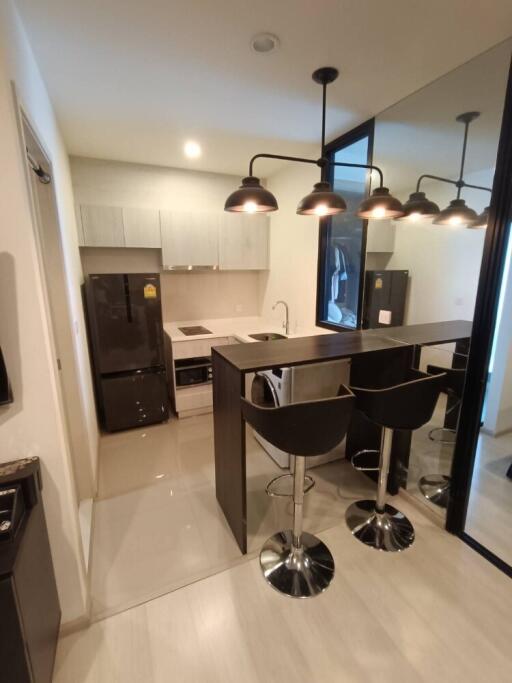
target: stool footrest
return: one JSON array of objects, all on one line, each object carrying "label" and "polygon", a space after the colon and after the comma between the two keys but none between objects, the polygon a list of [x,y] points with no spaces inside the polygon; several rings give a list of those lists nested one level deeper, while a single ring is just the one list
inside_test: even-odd
[{"label": "stool footrest", "polygon": [[[293,497],[293,474],[289,473],[286,473],[273,478],[267,485],[265,490],[267,495],[271,497]],[[304,493],[309,492],[315,485],[315,480],[309,475],[305,475],[304,488]],[[280,483],[289,483],[288,488],[281,492],[277,488]]]},{"label": "stool footrest", "polygon": [[362,449],[354,454],[352,458],[351,463],[354,469],[364,472],[377,471],[379,470],[380,451],[375,449]]},{"label": "stool footrest", "polygon": [[450,445],[454,445],[456,440],[456,435],[457,433],[455,429],[444,427],[438,427],[429,431],[428,436],[431,441],[438,443]]}]

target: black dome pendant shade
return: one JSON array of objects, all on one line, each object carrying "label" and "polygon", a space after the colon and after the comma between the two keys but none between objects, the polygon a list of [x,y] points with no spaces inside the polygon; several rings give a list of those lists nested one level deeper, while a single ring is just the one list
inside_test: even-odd
[{"label": "black dome pendant shade", "polygon": [[427,198],[424,192],[417,191],[410,194],[409,198],[406,203],[403,204],[404,215],[397,220],[412,222],[416,220],[431,218],[439,213],[440,209],[438,205]]},{"label": "black dome pendant shade", "polygon": [[307,215],[326,216],[335,215],[346,210],[346,203],[341,195],[331,190],[330,182],[322,181],[314,184],[314,188],[311,193],[305,196],[298,205],[296,213],[300,215]]},{"label": "black dome pendant shade", "polygon": [[248,176],[243,178],[241,186],[228,197],[225,203],[224,210],[230,212],[261,213],[271,212],[278,209],[277,201],[273,194],[261,185],[259,178],[252,176]]},{"label": "black dome pendant shade", "polygon": [[487,206],[480,215],[479,214],[475,221],[467,225],[468,228],[474,229],[483,228],[487,228],[489,220],[489,213],[491,207]]},{"label": "black dome pendant shade", "polygon": [[[384,218],[402,216],[403,210],[399,200],[391,196],[388,189],[383,187],[383,177],[381,169],[371,164],[360,164],[334,161],[326,154],[325,137],[326,109],[326,86],[336,80],[339,74],[335,67],[323,67],[315,71],[312,75],[313,80],[322,86],[322,114],[321,155],[319,159],[314,159],[267,153],[260,153],[253,156],[249,164],[249,175],[243,179],[240,187],[229,196],[225,203],[224,210],[231,212],[262,213],[278,210],[277,200],[271,192],[263,188],[258,178],[253,175],[253,163],[260,158],[273,159],[318,165],[321,170],[321,181],[315,184],[312,192],[303,198],[297,208],[297,214],[302,215],[331,216],[344,212],[347,208],[346,203],[342,196],[333,190],[328,180],[330,168],[337,166],[362,168],[378,172],[380,179],[380,186],[373,193],[372,197],[367,200],[373,208],[370,218]],[[358,211],[358,215],[365,217],[362,213]]]},{"label": "black dome pendant shade", "polygon": [[458,198],[451,201],[449,205],[437,215],[433,222],[435,225],[450,225],[455,226],[464,225],[468,225],[474,222],[478,217],[474,210],[466,206],[465,201],[462,199]]},{"label": "black dome pendant shade", "polygon": [[374,189],[371,195],[361,203],[357,212],[358,216],[365,219],[378,219],[376,220],[397,218],[404,215],[404,210],[400,201],[391,195],[388,188],[381,186]]}]

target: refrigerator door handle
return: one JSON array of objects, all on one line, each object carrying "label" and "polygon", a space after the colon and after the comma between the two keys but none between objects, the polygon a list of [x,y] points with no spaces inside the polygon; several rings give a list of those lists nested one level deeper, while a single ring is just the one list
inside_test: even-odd
[{"label": "refrigerator door handle", "polygon": [[132,323],[133,321],[131,305],[131,301],[129,285],[127,274],[123,276],[124,282],[125,298],[127,313],[127,322]]}]

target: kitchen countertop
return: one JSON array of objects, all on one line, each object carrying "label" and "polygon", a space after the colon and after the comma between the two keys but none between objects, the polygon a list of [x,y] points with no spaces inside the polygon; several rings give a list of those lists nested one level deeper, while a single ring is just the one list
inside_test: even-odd
[{"label": "kitchen countertop", "polygon": [[215,352],[231,365],[242,372],[252,372],[265,369],[346,358],[365,353],[406,346],[442,344],[469,338],[471,334],[471,321],[444,321],[443,322],[367,330],[347,331],[336,333],[329,332],[322,336],[297,335],[294,339],[269,341],[262,345],[250,348],[240,345],[218,347]]},{"label": "kitchen countertop", "polygon": [[[226,318],[222,319],[207,319],[171,322],[164,322],[163,327],[165,332],[173,343],[182,341],[193,340],[213,339],[217,337],[233,337],[242,343],[252,343],[258,341],[249,337],[250,334],[268,332],[284,334],[282,323],[256,316],[252,317]],[[297,328],[286,337],[289,339],[320,335],[333,334],[330,330],[313,326],[309,328]],[[179,327],[194,326],[202,325],[210,330],[212,334],[192,335],[188,336],[179,330]]]}]

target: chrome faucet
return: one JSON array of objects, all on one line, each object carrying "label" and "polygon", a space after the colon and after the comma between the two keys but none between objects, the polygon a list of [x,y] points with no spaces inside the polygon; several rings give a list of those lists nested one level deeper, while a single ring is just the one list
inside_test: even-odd
[{"label": "chrome faucet", "polygon": [[289,323],[289,309],[288,305],[285,301],[281,300],[279,300],[273,305],[272,310],[275,310],[278,305],[280,304],[284,305],[285,309],[285,322],[283,323],[283,327],[285,330],[285,334],[288,336],[290,332]]}]

